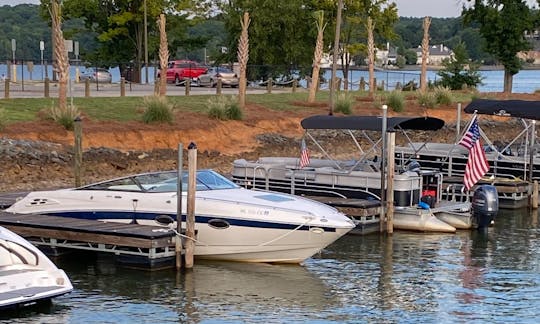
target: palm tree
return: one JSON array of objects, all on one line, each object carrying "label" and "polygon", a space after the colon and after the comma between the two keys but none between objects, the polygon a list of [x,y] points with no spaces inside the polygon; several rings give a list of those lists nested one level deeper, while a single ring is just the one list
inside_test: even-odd
[{"label": "palm tree", "polygon": [[67,112],[67,84],[69,76],[69,66],[68,55],[65,47],[64,38],[61,26],[62,15],[61,11],[60,0],[52,0],[49,9],[52,21],[52,30],[54,45],[54,50],[56,59],[55,66],[58,76],[58,95],[59,97],[58,106],[60,114]]},{"label": "palm tree", "polygon": [[324,31],[327,25],[324,21],[324,11],[320,10],[315,12],[314,13],[315,22],[318,33],[317,34],[316,44],[314,53],[312,73],[311,79],[312,79],[309,92],[308,101],[310,103],[314,102],[316,94],[318,88],[320,68],[320,63],[322,58],[324,42],[323,41]]},{"label": "palm tree", "polygon": [[160,44],[159,51],[160,65],[161,77],[159,81],[159,96],[165,96],[167,91],[166,84],[167,80],[165,70],[166,72],[169,57],[167,36],[166,31],[166,19],[164,14],[160,14],[158,21],[158,24],[160,36]]},{"label": "palm tree", "polygon": [[243,18],[241,21],[241,27],[242,29],[238,47],[238,60],[240,68],[239,91],[239,105],[240,109],[244,109],[246,102],[246,91],[247,83],[246,76],[247,64],[249,57],[249,43],[248,28],[250,23],[249,12],[244,12]]}]

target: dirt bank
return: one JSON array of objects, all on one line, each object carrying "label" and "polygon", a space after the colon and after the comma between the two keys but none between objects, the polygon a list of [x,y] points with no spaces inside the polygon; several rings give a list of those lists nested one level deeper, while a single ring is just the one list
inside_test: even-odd
[{"label": "dirt bank", "polygon": [[[196,142],[198,149],[199,168],[213,168],[223,173],[230,173],[232,161],[237,158],[255,159],[259,156],[298,155],[299,140],[304,132],[299,121],[304,117],[316,114],[328,114],[327,108],[320,104],[312,106],[297,102],[299,109],[294,112],[281,112],[250,104],[246,108],[244,121],[213,121],[203,114],[181,112],[177,114],[174,124],[149,125],[138,122],[107,122],[95,121],[83,116],[84,182],[89,182],[137,172],[174,169],[176,165],[178,143],[183,143],[185,148],[191,142]],[[4,147],[0,146],[0,164],[0,191],[29,190],[73,185],[72,154],[73,134],[48,120],[13,124],[0,131],[0,138],[4,139]],[[445,129],[435,132],[417,132],[412,139],[422,141],[452,142],[455,138],[456,105],[425,109],[417,105],[415,98],[409,96],[404,111],[398,115],[438,117],[446,121]],[[510,139],[522,129],[518,123],[508,123],[507,119],[483,116],[481,126],[490,138],[502,140]],[[335,134],[324,139],[332,148],[332,152],[343,155],[354,150],[351,145],[345,145],[340,136]],[[380,111],[370,101],[358,100],[352,113],[359,115],[379,115]],[[539,95],[513,95],[512,99],[540,100]],[[39,148],[36,141],[41,141],[49,144]],[[501,98],[501,94],[489,94],[490,98],[496,97]],[[314,146],[312,155],[318,155]],[[463,120],[468,120],[469,116],[464,115]]]}]

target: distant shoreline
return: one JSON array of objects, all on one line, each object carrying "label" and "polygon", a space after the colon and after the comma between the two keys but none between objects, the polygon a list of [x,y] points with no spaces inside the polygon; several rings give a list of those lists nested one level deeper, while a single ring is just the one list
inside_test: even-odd
[{"label": "distant shoreline", "polygon": [[[403,68],[388,68],[388,69],[377,67],[376,66],[375,71],[380,71],[397,72],[404,71],[402,72],[412,71],[416,71],[421,72],[421,66],[417,65],[408,65]],[[503,71],[505,66],[500,65],[482,65],[479,69],[479,71]],[[368,70],[367,66],[350,66],[348,70],[359,71],[366,71]],[[540,70],[540,65],[526,65],[528,66],[524,66],[519,70]],[[429,71],[438,71],[444,68],[441,66],[428,66],[427,69]],[[331,70],[331,67],[325,67],[321,70]],[[338,70],[341,70],[341,66],[338,66]]]}]

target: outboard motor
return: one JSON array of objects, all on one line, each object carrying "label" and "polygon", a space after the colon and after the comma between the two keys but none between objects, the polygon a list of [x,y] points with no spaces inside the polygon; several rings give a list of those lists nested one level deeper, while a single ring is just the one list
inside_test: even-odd
[{"label": "outboard motor", "polygon": [[498,212],[499,207],[498,196],[497,190],[495,186],[491,185],[482,185],[477,187],[477,188],[474,192],[472,200],[472,208],[473,220],[474,224],[479,230],[487,228],[491,224],[495,217]]}]

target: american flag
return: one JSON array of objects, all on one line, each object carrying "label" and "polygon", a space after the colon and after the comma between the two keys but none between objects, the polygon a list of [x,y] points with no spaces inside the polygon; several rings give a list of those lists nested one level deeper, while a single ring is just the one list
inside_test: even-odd
[{"label": "american flag", "polygon": [[310,161],[309,152],[308,150],[304,139],[302,139],[301,144],[301,151],[299,164],[300,168],[302,168],[308,165]]},{"label": "american flag", "polygon": [[467,190],[470,190],[475,183],[482,178],[489,169],[489,165],[484,151],[480,141],[480,133],[476,114],[469,128],[460,141],[459,144],[463,146],[469,150],[469,157],[465,168],[464,183]]}]

